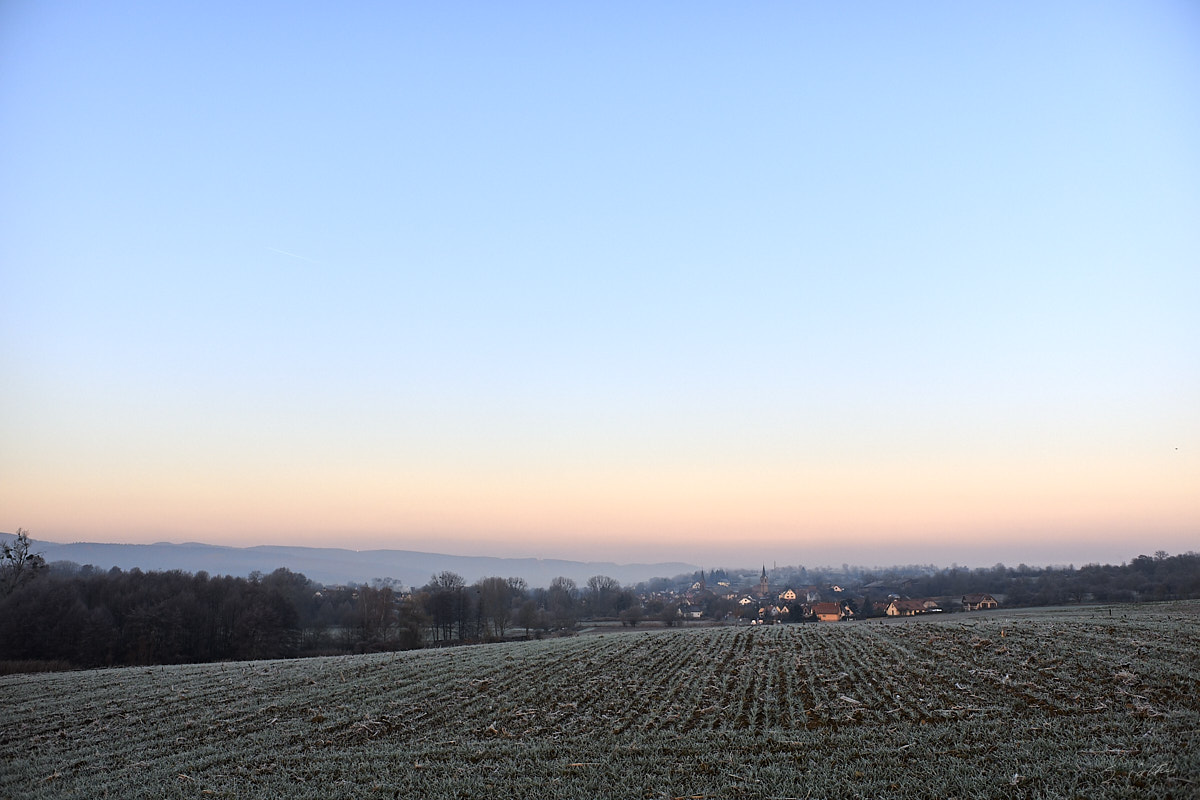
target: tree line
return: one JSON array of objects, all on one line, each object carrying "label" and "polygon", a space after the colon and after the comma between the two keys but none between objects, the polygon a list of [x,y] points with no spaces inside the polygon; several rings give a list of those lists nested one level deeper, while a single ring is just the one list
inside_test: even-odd
[{"label": "tree line", "polygon": [[917,597],[957,596],[972,593],[989,593],[1002,598],[1004,606],[1023,607],[1091,602],[1118,603],[1163,601],[1200,598],[1200,554],[1192,552],[1171,556],[1159,550],[1154,556],[1140,555],[1128,563],[1119,565],[1088,564],[1082,567],[1030,567],[1022,564],[1014,568],[999,564],[989,568],[956,567],[918,572],[893,571],[881,574],[863,573],[864,583],[881,578],[904,582],[906,596]]},{"label": "tree line", "polygon": [[[104,570],[61,561],[50,565],[30,550],[27,532],[19,530],[15,539],[0,543],[0,672],[32,669],[187,663],[355,653],[536,636],[575,626],[581,619],[609,619],[635,626],[648,615],[668,625],[680,622],[680,603],[700,604],[708,619],[725,619],[742,611],[728,595],[707,591],[701,599],[686,593],[698,576],[683,575],[628,588],[609,576],[592,576],[582,588],[569,578],[557,578],[546,588],[530,588],[522,578],[487,577],[470,584],[454,572],[441,572],[415,591],[402,594],[391,580],[376,580],[369,585],[325,586],[284,568],[240,578],[179,571]],[[910,597],[949,597],[977,592],[994,593],[1006,607],[1092,602],[1132,602],[1200,598],[1200,553],[1170,556],[1161,551],[1125,564],[1059,568],[1006,567],[941,569],[913,567],[877,572],[823,569],[773,575],[791,585],[838,579],[848,588],[837,596],[859,606],[859,616],[870,615],[874,596],[861,587],[882,582]],[[708,575],[709,580],[734,578],[719,570]]]},{"label": "tree line", "polygon": [[442,572],[421,588],[403,595],[390,580],[376,580],[370,585],[324,586],[285,568],[240,578],[179,571],[103,570],[62,561],[47,565],[28,551],[27,537],[19,530],[17,541],[6,547],[0,573],[0,670],[165,664],[277,658],[409,649],[430,645],[501,640],[514,636],[538,636],[555,629],[573,627],[580,618],[628,615],[629,608],[641,607],[635,595],[609,576],[594,576],[582,590],[569,578],[556,578],[548,588],[530,589],[522,578],[487,577],[470,584],[454,572]]}]

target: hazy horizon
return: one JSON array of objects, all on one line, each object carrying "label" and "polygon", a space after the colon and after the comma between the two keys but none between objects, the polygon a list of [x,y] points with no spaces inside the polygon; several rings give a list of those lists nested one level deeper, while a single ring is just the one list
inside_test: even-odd
[{"label": "hazy horizon", "polygon": [[8,2],[0,11],[0,523],[49,540],[289,544],[609,561],[1005,564],[1121,563],[1143,552],[1195,550],[1200,525],[1200,8],[1185,2],[959,5],[642,4],[457,6],[260,4],[146,5]]},{"label": "hazy horizon", "polygon": [[[59,544],[170,544],[175,545],[198,544],[245,548],[278,546],[333,548],[362,552],[377,550],[396,550],[455,556],[512,559],[531,559],[623,564],[681,562],[702,569],[731,569],[754,570],[793,566],[838,568],[843,565],[871,569],[917,565],[932,565],[941,569],[954,566],[974,568],[991,567],[999,563],[1011,568],[1022,564],[1032,567],[1072,566],[1079,567],[1094,563],[1117,565],[1128,563],[1140,555],[1152,556],[1162,550],[1173,556],[1195,551],[1195,547],[1185,546],[1176,550],[1152,545],[1133,550],[1119,545],[1109,549],[1047,546],[1039,548],[1019,549],[1000,545],[929,547],[906,550],[902,548],[876,551],[874,557],[862,551],[830,549],[824,550],[789,547],[766,548],[758,558],[736,554],[734,550],[625,550],[615,553],[602,550],[534,552],[524,548],[506,548],[490,541],[485,549],[476,550],[464,545],[439,549],[432,542],[417,540],[404,541],[384,540],[359,546],[330,537],[315,541],[214,541],[199,539],[161,539],[131,540],[127,537],[111,537],[102,541],[78,539],[49,539],[31,532],[31,539]],[[852,552],[859,560],[847,558]]]}]

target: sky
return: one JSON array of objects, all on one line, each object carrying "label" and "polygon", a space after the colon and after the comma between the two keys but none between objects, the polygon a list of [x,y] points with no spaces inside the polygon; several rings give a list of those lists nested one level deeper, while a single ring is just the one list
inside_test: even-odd
[{"label": "sky", "polygon": [[1200,550],[1200,9],[1192,2],[816,3],[146,3],[11,0],[0,7],[0,526],[52,541],[281,544],[633,562],[677,560],[706,566],[1120,563],[1142,553]]}]

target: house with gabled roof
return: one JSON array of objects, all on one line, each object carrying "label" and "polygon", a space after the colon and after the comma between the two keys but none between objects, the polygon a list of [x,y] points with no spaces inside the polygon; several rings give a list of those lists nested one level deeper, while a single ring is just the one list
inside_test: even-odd
[{"label": "house with gabled roof", "polygon": [[927,613],[934,610],[941,611],[936,601],[921,599],[916,600],[910,599],[897,599],[889,603],[885,611],[887,616],[910,616]]},{"label": "house with gabled roof", "polygon": [[823,602],[812,605],[812,614],[820,621],[839,621],[846,618],[846,610],[841,603],[835,602]]},{"label": "house with gabled roof", "polygon": [[999,603],[992,595],[984,593],[963,594],[962,601],[964,611],[984,610],[993,609],[998,607]]}]

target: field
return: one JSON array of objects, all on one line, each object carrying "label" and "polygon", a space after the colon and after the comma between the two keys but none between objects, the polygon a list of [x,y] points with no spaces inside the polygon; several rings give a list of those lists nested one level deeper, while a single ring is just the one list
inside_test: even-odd
[{"label": "field", "polygon": [[1200,603],[1137,607],[1099,607],[806,625],[621,632],[554,640],[339,658],[89,671],[0,677],[4,700],[0,728],[0,796],[16,798],[179,797],[585,798],[1200,797]]}]

